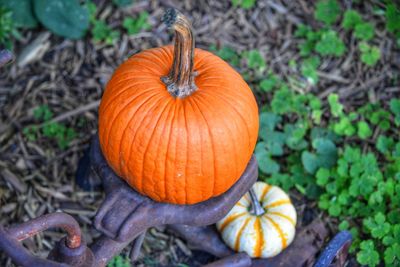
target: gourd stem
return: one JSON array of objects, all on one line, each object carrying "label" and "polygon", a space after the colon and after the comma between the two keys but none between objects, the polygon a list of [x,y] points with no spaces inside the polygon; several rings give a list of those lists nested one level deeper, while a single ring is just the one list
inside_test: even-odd
[{"label": "gourd stem", "polygon": [[265,213],[265,211],[258,200],[253,188],[252,187],[249,191],[250,196],[251,200],[251,208],[250,212],[255,215],[258,216],[260,216]]},{"label": "gourd stem", "polygon": [[183,98],[190,95],[198,89],[194,82],[195,74],[193,70],[194,64],[194,52],[195,42],[191,24],[186,17],[175,9],[171,8],[166,11],[163,17],[163,22],[170,28],[174,29],[175,35],[174,54],[172,67],[168,75],[160,79],[165,83],[170,94],[175,97]]}]

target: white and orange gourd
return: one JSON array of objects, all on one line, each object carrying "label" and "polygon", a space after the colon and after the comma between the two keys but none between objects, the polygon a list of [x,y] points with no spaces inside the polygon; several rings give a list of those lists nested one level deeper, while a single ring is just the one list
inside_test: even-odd
[{"label": "white and orange gourd", "polygon": [[286,193],[278,187],[269,185],[263,182],[257,182],[253,187],[253,196],[261,205],[263,209],[263,213],[257,215],[253,213],[251,196],[248,192],[241,199],[225,217],[217,223],[217,228],[220,232],[225,243],[232,249],[239,252],[245,252],[250,256],[256,258],[268,258],[277,255],[293,241],[295,234],[295,228],[297,217],[295,209]]}]

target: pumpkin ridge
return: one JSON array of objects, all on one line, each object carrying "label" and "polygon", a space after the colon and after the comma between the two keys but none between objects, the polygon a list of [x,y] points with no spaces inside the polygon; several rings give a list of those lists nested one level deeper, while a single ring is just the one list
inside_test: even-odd
[{"label": "pumpkin ridge", "polygon": [[276,207],[287,204],[291,204],[290,200],[288,199],[284,199],[282,200],[278,200],[274,202],[268,204],[264,206],[264,209],[268,209],[271,208]]},{"label": "pumpkin ridge", "polygon": [[[195,51],[194,64],[197,70],[201,69],[202,74],[205,71],[203,66],[206,65],[207,65],[207,59],[210,58],[214,58],[212,59],[219,58],[219,57],[208,51],[202,49],[196,48]],[[200,54],[203,57],[199,58]],[[210,68],[212,68],[211,66]]]},{"label": "pumpkin ridge", "polygon": [[[103,114],[104,113],[108,113],[109,109],[109,107],[113,105],[116,98],[114,99],[110,100],[109,99],[107,103],[106,101],[105,104],[107,106],[101,105],[100,104],[99,113]],[[148,93],[155,89],[156,88],[152,88],[150,89],[142,92],[141,91],[139,95],[131,96],[134,97],[133,99],[128,101],[127,105],[131,104],[137,97],[140,97],[147,93]],[[109,128],[110,127],[101,127],[101,129],[105,129],[103,131],[99,130],[99,135],[106,135],[106,133]],[[123,110],[122,108],[121,111]]]},{"label": "pumpkin ridge", "polygon": [[238,213],[228,216],[225,220],[219,227],[221,232],[223,232],[228,225],[240,217],[241,217],[247,213],[245,212],[241,212],[243,213]]},{"label": "pumpkin ridge", "polygon": [[[211,148],[212,146],[212,141],[210,137],[209,139],[210,134],[208,128],[207,131],[202,131],[202,128],[205,128],[209,126],[206,124],[204,116],[200,113],[200,111],[193,98],[187,98],[186,102],[187,101],[189,102],[192,109],[195,115],[194,117],[195,117],[197,122],[201,121],[202,126],[206,125],[206,127],[198,127],[200,139],[201,139],[200,146],[200,151],[203,151],[203,147],[208,146],[204,144],[210,144]],[[202,195],[202,199],[207,199],[211,198],[213,193],[213,189],[208,186],[207,187],[208,183],[207,182],[205,187],[203,182]],[[204,154],[200,153],[200,165],[201,174],[205,177],[207,176],[207,172],[204,171],[204,166],[207,166],[207,161],[205,165],[204,162]],[[215,168],[211,168],[213,169],[213,176],[212,174],[213,178],[215,174]],[[213,157],[212,161],[214,161],[214,155],[213,153]],[[208,140],[205,143],[204,140]],[[199,125],[199,122],[198,124],[195,125]]]},{"label": "pumpkin ridge", "polygon": [[[170,117],[171,109],[172,111],[175,107],[174,106],[170,101],[168,107],[169,105],[168,113],[167,113],[163,128],[159,137],[159,142],[158,142],[156,154],[157,154],[158,156],[160,147],[161,147],[160,142],[163,136],[165,136],[164,133],[166,128],[169,123],[168,124],[168,120]],[[160,190],[163,194],[162,193],[162,197],[160,197],[160,199],[165,200],[166,198],[166,188],[165,181],[160,179],[159,183],[160,182],[162,182],[164,185],[164,190],[163,192]],[[155,162],[155,167],[154,167],[150,176],[153,177],[154,177],[154,171],[157,169],[161,169],[156,167],[158,162]],[[155,192],[159,191],[156,189],[154,189]],[[164,171],[165,173],[165,168]],[[159,193],[158,195],[160,195]],[[165,160],[166,162],[166,159]]]},{"label": "pumpkin ridge", "polygon": [[[119,157],[119,161],[120,171],[125,177],[129,176],[127,174],[122,167],[122,159],[121,157],[123,153],[122,152],[122,144],[125,138],[125,135],[127,131],[131,125],[132,120],[134,119],[137,113],[146,102],[146,101],[139,106],[131,116],[122,133],[121,138],[119,152],[120,150]],[[134,140],[139,129],[139,126],[136,130],[133,138],[132,141]],[[153,105],[148,112],[150,112],[150,110],[154,108],[155,105]],[[129,161],[130,157],[130,153],[129,151],[129,155],[127,158]]]},{"label": "pumpkin ridge", "polygon": [[215,154],[215,147],[214,142],[210,129],[210,127],[202,111],[199,107],[197,103],[193,99],[193,103],[196,107],[200,114],[203,119],[204,122],[207,127],[207,130],[208,134],[212,149],[213,161],[214,162],[213,167],[213,173],[212,178],[213,176],[213,180],[212,185],[213,183],[212,195],[215,195],[215,186],[217,178],[216,176],[217,174],[215,160],[216,159]]},{"label": "pumpkin ridge", "polygon": [[263,203],[265,200],[265,198],[268,193],[272,187],[273,186],[268,185],[266,186],[265,186],[262,193],[260,197],[260,199]]},{"label": "pumpkin ridge", "polygon": [[254,247],[254,253],[256,257],[260,257],[261,256],[261,252],[263,245],[263,236],[261,224],[260,219],[259,217],[256,217],[254,225],[255,230],[256,228],[257,241]]},{"label": "pumpkin ridge", "polygon": [[296,224],[294,220],[288,216],[279,212],[269,212],[268,214],[276,215],[280,217],[284,218],[290,222],[294,227]]},{"label": "pumpkin ridge", "polygon": [[[202,71],[198,74],[206,75],[204,74],[210,71],[214,72],[216,68],[216,66],[220,66],[225,67],[227,63],[225,61],[221,62],[213,62],[213,64],[209,66],[206,65],[208,65],[207,62],[208,58],[211,58],[212,60],[216,60],[219,58],[213,54],[209,55],[206,55],[204,56],[200,59],[197,60],[200,61],[195,63],[200,64],[201,64],[200,66],[196,66],[198,71]],[[202,52],[208,52],[203,50],[202,50]],[[196,61],[196,58],[195,59]]]},{"label": "pumpkin ridge", "polygon": [[[162,57],[164,57],[165,61],[161,63],[165,65],[167,69],[171,67],[173,60],[173,45],[166,45],[158,48]],[[166,63],[165,62],[169,62],[166,64]],[[160,57],[157,58],[160,59]]]},{"label": "pumpkin ridge", "polygon": [[[228,133],[228,138],[230,138],[231,142],[229,142],[229,143],[233,149],[235,155],[233,164],[235,169],[236,176],[240,177],[242,173],[239,173],[237,167],[238,166],[237,161],[237,156],[238,154],[236,150],[235,139],[234,141],[232,131],[231,129],[229,121],[228,123],[225,116],[222,121],[224,125],[224,128],[228,130],[229,134]],[[202,102],[203,104],[207,106],[207,105],[211,106],[211,102],[215,102],[215,96],[211,94],[206,94],[204,91],[203,93],[203,97],[198,97],[197,100],[198,101]],[[207,95],[209,99],[210,98],[214,98],[214,101],[207,99]],[[248,162],[248,161],[250,158],[246,161]]]},{"label": "pumpkin ridge", "polygon": [[183,103],[182,101],[183,115],[185,123],[186,137],[186,148],[185,167],[185,191],[184,189],[185,195],[185,203],[188,203],[188,191],[187,174],[187,170],[189,154],[189,146],[188,148],[189,140],[189,131],[187,125],[187,118],[186,114],[185,103],[187,101],[184,101]]},{"label": "pumpkin ridge", "polygon": [[[160,49],[160,47],[158,48],[152,48],[138,53],[132,56],[126,61],[122,67],[126,67],[129,69],[135,68],[134,71],[138,70],[136,71],[143,73],[143,70],[147,70],[144,73],[159,76],[161,70],[167,69],[167,73],[170,66],[169,62],[168,60],[168,64],[164,63],[163,64],[160,60],[156,60],[161,64],[156,64],[154,61],[155,58],[159,59],[159,57],[164,56],[162,53],[163,52],[159,53]],[[149,63],[153,66],[146,65],[148,64],[143,65],[140,63]],[[135,67],[139,67],[143,68],[139,70]]]},{"label": "pumpkin ridge", "polygon": [[[127,164],[125,169],[123,169],[124,173],[126,169],[126,171],[125,180],[131,185],[138,191],[143,194],[142,186],[142,182],[143,178],[144,177],[135,175],[136,176],[131,176],[132,170],[131,172],[132,164],[131,156],[132,154],[132,149],[134,145],[137,135],[140,131],[141,127],[145,125],[142,123],[137,126],[137,127],[134,131],[133,137],[128,139],[131,143],[127,144],[130,148],[128,151],[126,159],[131,162],[131,164]],[[157,100],[155,100],[153,105],[148,108],[149,109],[143,112],[145,112],[143,118],[144,121],[150,112],[154,110],[154,109],[160,101],[160,99]],[[126,131],[129,127],[132,123],[132,121],[136,118],[136,114],[138,110],[142,108],[144,104],[139,107],[138,108],[133,115],[129,120],[127,124],[127,128],[124,130]],[[123,140],[124,139],[121,139],[121,144]],[[125,134],[125,131],[123,136],[123,138]],[[147,123],[146,126],[148,125]]]},{"label": "pumpkin ridge", "polygon": [[[120,171],[121,174],[125,172],[121,168],[122,159],[121,161],[122,148],[122,144],[126,133],[130,126],[138,111],[152,99],[157,96],[157,94],[153,94],[146,99],[140,104],[132,115],[128,122],[124,128],[122,132],[121,139],[121,141],[119,145],[120,152],[118,156],[119,165]],[[153,109],[155,105],[153,103],[153,105],[149,107],[149,109]],[[128,173],[124,174],[125,177],[128,178],[128,175],[129,171],[128,169]],[[128,161],[129,161],[130,157],[130,153],[129,151],[129,156],[127,157]],[[139,129],[136,129],[134,136],[136,136],[137,130]],[[115,123],[113,123],[111,123],[111,129],[114,124]],[[120,113],[116,116],[120,116],[121,115]],[[134,100],[134,99],[130,102],[132,103]],[[129,164],[129,162],[128,162],[125,163]],[[121,112],[123,111],[122,109]]]},{"label": "pumpkin ridge", "polygon": [[287,246],[287,241],[282,230],[279,225],[279,224],[276,223],[271,217],[266,214],[266,215],[262,217],[265,218],[270,221],[270,222],[278,233],[281,239],[282,249],[286,248]]},{"label": "pumpkin ridge", "polygon": [[[188,98],[185,100],[186,106],[189,110],[189,106],[193,115],[194,113],[195,115],[195,110],[191,101],[191,98]],[[205,197],[205,192],[203,186],[203,184],[201,184],[201,190],[198,190],[198,188],[197,188],[197,192],[201,192],[201,199],[206,199],[210,196],[206,196],[206,198]],[[203,139],[201,131],[197,126],[198,134],[200,136],[200,140],[199,144],[200,146],[200,150],[198,151],[203,151],[202,148],[203,148],[202,139]],[[203,175],[204,176],[202,169],[203,167],[202,156],[200,152],[200,158],[199,158],[197,163],[200,167],[199,168],[201,172]],[[196,123],[198,120],[197,116],[193,116],[192,121],[195,117]],[[199,124],[195,123],[196,126]],[[188,137],[189,135],[189,130],[188,132]],[[188,143],[189,145],[189,142]]]},{"label": "pumpkin ridge", "polygon": [[[146,165],[145,162],[146,155],[149,148],[149,146],[152,142],[152,140],[157,129],[158,124],[166,109],[169,105],[171,102],[171,98],[164,102],[166,103],[164,107],[159,111],[158,118],[157,118],[153,128],[151,131],[151,134],[148,142],[144,151],[143,152],[143,157],[142,161],[144,163],[140,165]],[[153,189],[149,195],[153,195],[153,193],[157,192],[154,187],[154,180],[153,176],[150,176],[151,181],[152,183]],[[142,166],[141,175],[141,179],[143,179],[144,175],[144,169]],[[142,187],[143,192],[147,195],[146,189]]]},{"label": "pumpkin ridge", "polygon": [[[146,94],[144,93],[143,93],[131,100],[129,100],[127,104],[123,106],[123,108],[118,111],[116,115],[114,115],[112,120],[111,121],[110,127],[106,127],[106,131],[104,133],[105,137],[106,135],[107,144],[106,148],[107,154],[109,154],[110,144],[111,138],[110,138],[113,131],[113,126],[115,126],[115,122],[120,115],[125,111],[126,107],[133,104],[136,99],[137,101],[138,97],[142,97]],[[158,95],[153,93],[148,96],[146,100],[145,98],[140,106],[141,107],[149,102],[153,97],[157,96]],[[147,93],[152,91],[150,90],[149,90],[145,92]],[[108,132],[107,130],[108,128]]]},{"label": "pumpkin ridge", "polygon": [[[174,194],[173,195],[175,199],[175,202],[180,203],[180,196],[178,195],[179,193],[175,185],[177,185],[177,181],[175,173],[176,169],[174,168],[172,177],[173,179],[173,183],[172,181],[174,192]],[[178,105],[176,100],[175,99],[175,103],[177,107],[176,114],[176,122],[174,119],[174,126],[175,124],[179,125],[179,116],[180,108],[181,108],[179,104]],[[178,139],[179,139],[176,135],[175,138],[175,149],[174,160],[174,164],[177,160],[177,154],[179,150],[178,147]],[[171,143],[171,140],[170,141]]]},{"label": "pumpkin ridge", "polygon": [[250,217],[246,218],[246,219],[244,223],[239,230],[236,237],[234,248],[237,251],[239,251],[240,247],[240,240],[242,236],[242,234],[245,228],[252,218],[253,217]]},{"label": "pumpkin ridge", "polygon": [[[215,96],[222,100],[222,101],[226,103],[226,105],[230,107],[238,116],[242,122],[243,125],[246,130],[247,134],[248,145],[249,149],[250,157],[247,161],[249,161],[251,157],[251,153],[254,149],[254,146],[251,145],[251,138],[252,136],[250,135],[249,126],[244,119],[241,114],[231,102],[226,100],[227,99],[217,93],[212,95],[212,94],[205,92],[203,92],[204,95]],[[234,146],[235,151],[236,153],[236,146]],[[236,162],[235,165],[236,166],[237,166]],[[238,174],[241,175],[242,173]],[[238,173],[237,170],[236,173]]]},{"label": "pumpkin ridge", "polygon": [[170,177],[167,174],[168,167],[167,169],[168,159],[169,150],[171,142],[170,143],[171,137],[171,135],[173,131],[173,126],[175,119],[176,113],[176,109],[177,105],[173,105],[173,111],[172,115],[171,124],[169,128],[168,141],[167,149],[166,151],[166,155],[164,163],[165,164],[164,169],[164,178],[163,176],[165,191],[165,195],[166,195],[165,199],[169,200],[169,196],[168,192],[167,183],[168,177]]},{"label": "pumpkin ridge", "polygon": [[[247,91],[251,92],[251,89],[249,88],[245,90],[239,89],[241,90],[238,90],[232,89],[226,86],[224,86],[225,91],[224,92],[223,97],[228,98],[226,97],[231,97],[234,101],[238,101],[236,100],[239,99],[245,103],[248,106],[256,107],[257,109],[257,110],[252,110],[258,114],[258,108],[257,104],[254,98],[252,99],[250,93],[249,96],[243,97],[243,94],[247,93]],[[214,93],[221,93],[221,87],[220,85],[216,85],[205,83],[204,82],[204,78],[201,79],[203,79],[199,85],[199,87],[204,88],[217,88],[217,90],[210,91]],[[205,91],[207,90],[203,90],[203,94]]]},{"label": "pumpkin ridge", "polygon": [[[183,103],[180,98],[176,98],[175,100],[178,107],[177,119],[176,123],[180,128],[182,120],[181,122],[182,117],[181,114],[184,113],[183,104]],[[181,192],[177,191],[177,187],[175,186],[174,187],[175,193],[174,195],[179,199],[177,203],[186,203],[187,199],[186,197],[187,193],[186,190],[181,190]],[[183,147],[180,142],[181,136],[177,136],[176,138],[175,136],[175,161],[179,158],[178,154],[179,154],[181,149],[183,149]],[[174,176],[173,174],[174,180],[174,184],[177,185],[180,178],[176,174],[175,176],[176,170],[175,168],[174,170]],[[182,187],[186,189],[186,178],[185,176],[182,180],[184,183]],[[184,201],[182,201],[182,197],[183,196]],[[178,194],[182,192],[182,195]]]},{"label": "pumpkin ridge", "polygon": [[[120,94],[126,92],[126,90],[139,86],[144,85],[148,83],[152,83],[154,79],[150,79],[147,81],[141,79],[139,82],[136,77],[131,77],[123,80],[119,80],[115,82],[112,79],[108,82],[113,86],[118,86],[117,90],[107,85],[106,89],[104,93],[104,94],[108,94],[112,95],[116,90],[117,94],[114,97],[108,100],[108,103],[112,103]],[[118,87],[122,84],[126,84],[127,82],[127,85],[123,87]],[[122,73],[118,73],[118,78],[120,78],[121,74]],[[133,73],[129,72],[128,74],[130,75]],[[108,88],[112,88],[109,91]],[[111,84],[114,82],[116,84]],[[134,82],[136,81],[137,83]]]},{"label": "pumpkin ridge", "polygon": [[[164,68],[167,70],[165,74],[167,74],[171,64],[172,60],[169,56],[170,52],[167,48],[166,51],[161,49],[161,48],[168,47],[169,46],[162,46],[164,47],[155,48],[147,50],[143,53],[140,53],[141,57],[152,63],[154,63],[154,61],[157,61],[159,63],[156,65],[159,69],[161,66],[164,70]],[[164,61],[160,59],[162,58],[160,57],[165,57],[166,55],[168,58],[169,59]]]}]

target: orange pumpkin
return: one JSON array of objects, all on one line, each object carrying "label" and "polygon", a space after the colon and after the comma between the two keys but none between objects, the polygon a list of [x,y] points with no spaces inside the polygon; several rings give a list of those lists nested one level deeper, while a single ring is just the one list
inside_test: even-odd
[{"label": "orange pumpkin", "polygon": [[252,155],[258,135],[258,108],[251,90],[239,74],[223,60],[209,52],[194,48],[194,39],[190,23],[182,14],[174,10],[166,12],[165,22],[175,30],[175,45],[146,50],[131,57],[118,67],[106,87],[99,110],[99,126],[98,133],[102,151],[108,163],[116,173],[137,191],[157,201],[179,204],[194,204],[224,193],[239,179]]}]

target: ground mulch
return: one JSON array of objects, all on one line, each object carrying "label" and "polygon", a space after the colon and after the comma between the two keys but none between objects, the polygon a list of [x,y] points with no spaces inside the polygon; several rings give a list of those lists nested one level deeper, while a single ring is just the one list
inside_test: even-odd
[{"label": "ground mulch", "polygon": [[[176,7],[191,18],[195,31],[197,47],[207,49],[214,43],[218,47],[226,45],[240,52],[257,48],[265,57],[268,67],[284,79],[301,76],[299,71],[289,68],[289,60],[299,60],[297,45],[298,41],[293,35],[297,24],[302,23],[312,25],[316,23],[313,19],[314,1],[290,0],[258,1],[255,9],[248,11],[232,7],[229,1],[208,0],[204,1],[177,0],[153,1],[137,1],[129,8],[117,9],[106,0],[96,1],[100,10],[100,17],[106,19],[111,26],[120,27],[122,18],[146,10],[150,13],[151,30],[131,36],[125,34],[113,45],[95,44],[90,37],[76,41],[66,40],[48,33],[43,29],[23,33],[23,39],[14,45],[17,58],[16,63],[0,70],[0,224],[5,225],[26,221],[44,214],[59,211],[67,212],[78,220],[89,244],[98,234],[91,227],[93,217],[104,196],[101,190],[88,192],[75,185],[75,174],[79,160],[89,145],[91,137],[97,132],[97,109],[106,83],[117,66],[131,55],[142,50],[171,43],[172,35],[161,22],[161,17],[166,7]],[[340,32],[340,36],[345,40],[349,53],[340,58],[324,58],[319,71],[320,79],[318,86],[310,86],[307,90],[315,93],[324,100],[329,93],[337,92],[348,106],[358,106],[366,102],[385,101],[399,94],[399,88],[393,85],[393,79],[399,79],[400,53],[395,47],[394,39],[387,37],[382,18],[374,15],[372,5],[381,5],[378,0],[363,1],[360,11],[364,14],[371,14],[370,19],[378,28],[376,41],[382,52],[382,60],[373,68],[368,68],[360,62],[355,41],[346,32]],[[151,229],[146,236],[138,266],[176,266],[179,262],[197,266],[213,259],[209,254],[189,249],[183,241],[162,229]],[[23,133],[25,127],[37,124],[33,118],[33,110],[43,104],[48,105],[54,114],[53,121],[59,122],[76,129],[78,134],[65,150],[58,148],[57,144],[47,138],[40,138],[34,142],[27,140]],[[292,193],[302,225],[317,217],[325,218],[329,230],[335,231],[335,221],[331,221],[318,211],[315,203],[296,193]],[[44,258],[62,234],[56,231],[48,231],[25,242],[27,248]],[[40,46],[34,62],[24,65],[24,61],[31,50]],[[0,266],[14,266],[4,254],[0,253]],[[258,96],[259,104],[267,103],[268,99]],[[351,1],[342,1],[343,6],[349,5]],[[28,46],[38,39],[34,48]],[[245,64],[237,69],[242,73]]]}]

